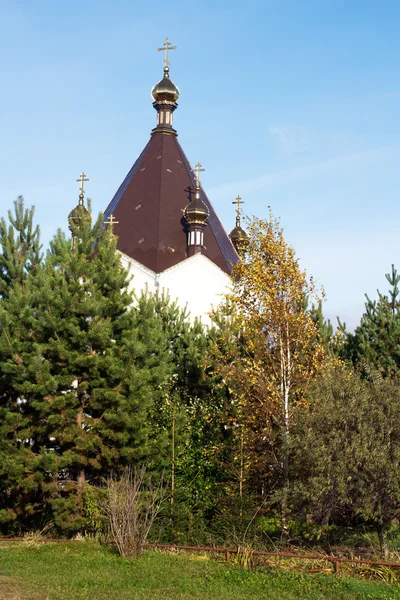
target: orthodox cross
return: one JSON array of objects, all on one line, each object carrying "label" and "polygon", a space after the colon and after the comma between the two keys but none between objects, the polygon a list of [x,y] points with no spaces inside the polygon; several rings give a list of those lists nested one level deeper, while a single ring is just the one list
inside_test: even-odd
[{"label": "orthodox cross", "polygon": [[115,218],[113,214],[111,214],[108,218],[107,222],[106,220],[105,223],[106,225],[110,225],[112,231],[112,229],[115,224],[119,224],[119,222],[115,220]]},{"label": "orthodox cross", "polygon": [[83,200],[84,194],[85,194],[84,185],[85,182],[89,181],[89,180],[84,172],[81,172],[81,173],[79,177],[76,181],[81,183],[79,189],[80,193],[79,197]]},{"label": "orthodox cross", "polygon": [[236,204],[236,221],[238,227],[240,224],[241,212],[241,205],[245,203],[246,202],[242,201],[241,197],[238,195],[235,200],[235,201],[232,202],[232,204]]},{"label": "orthodox cross", "polygon": [[173,50],[177,49],[177,47],[171,45],[168,38],[166,38],[163,47],[157,48],[157,51],[165,51],[165,57],[163,60],[167,68],[170,64],[168,57],[169,50]]},{"label": "orthodox cross", "polygon": [[200,172],[204,172],[205,170],[199,162],[195,165],[195,168],[190,170],[195,174],[196,185],[196,189],[200,187],[200,181],[199,176]]}]

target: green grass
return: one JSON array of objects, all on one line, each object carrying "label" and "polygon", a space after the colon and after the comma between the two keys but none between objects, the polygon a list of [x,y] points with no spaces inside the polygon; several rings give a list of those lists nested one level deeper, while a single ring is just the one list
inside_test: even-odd
[{"label": "green grass", "polygon": [[108,550],[90,542],[60,544],[43,544],[36,546],[29,546],[24,543],[0,544],[0,600],[115,600],[170,600],[236,600],[264,599],[273,600],[319,600],[323,599],[346,600],[400,600],[400,589],[386,584],[329,576],[273,571],[247,571],[235,566],[202,557],[183,555],[162,554],[154,551],[147,551],[139,560],[124,560]]}]

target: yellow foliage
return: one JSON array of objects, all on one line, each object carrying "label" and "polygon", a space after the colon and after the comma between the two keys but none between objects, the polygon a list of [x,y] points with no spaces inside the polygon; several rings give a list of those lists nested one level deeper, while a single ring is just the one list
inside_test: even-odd
[{"label": "yellow foliage", "polygon": [[271,436],[272,429],[288,432],[291,408],[296,404],[306,406],[306,386],[324,364],[326,359],[324,347],[308,307],[317,306],[320,299],[324,294],[323,290],[317,290],[314,281],[301,269],[293,249],[285,241],[278,221],[270,214],[269,219],[253,218],[248,224],[249,245],[246,258],[233,267],[233,289],[226,297],[226,305],[229,309],[225,325],[221,330],[222,341],[218,364],[218,369],[229,389],[234,391],[237,405],[237,419],[246,427],[245,438],[250,441],[255,453],[262,451],[263,442]]}]

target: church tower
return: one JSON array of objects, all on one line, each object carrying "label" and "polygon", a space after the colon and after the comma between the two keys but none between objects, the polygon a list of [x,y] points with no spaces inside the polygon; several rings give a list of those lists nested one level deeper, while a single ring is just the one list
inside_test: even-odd
[{"label": "church tower", "polygon": [[188,256],[192,256],[198,252],[204,252],[204,230],[209,214],[209,210],[205,203],[201,200],[200,191],[200,184],[199,173],[204,170],[198,162],[194,171],[196,174],[196,186],[195,197],[189,203],[184,210],[184,214],[187,224],[187,252]]},{"label": "church tower", "polygon": [[229,288],[231,267],[239,260],[239,254],[223,227],[200,183],[199,174],[202,169],[199,163],[193,170],[177,139],[178,134],[173,125],[173,115],[178,106],[179,90],[170,77],[169,51],[176,49],[167,38],[162,48],[157,49],[165,52],[163,78],[152,88],[153,106],[157,112],[156,125],[151,132],[149,141],[125,178],[103,214],[106,222],[112,214],[115,219],[114,232],[118,237],[118,249],[121,253],[123,262],[133,275],[132,287],[137,291],[147,286],[150,291],[165,289],[173,300],[177,299],[182,307],[187,306],[192,318],[200,317],[204,323],[208,321],[207,313],[222,300],[221,295]]},{"label": "church tower", "polygon": [[69,228],[71,232],[72,236],[72,250],[75,246],[75,229],[78,225],[81,218],[84,213],[89,214],[88,210],[84,204],[84,195],[85,197],[84,183],[89,180],[84,172],[81,172],[80,176],[76,181],[80,183],[79,190],[79,200],[78,205],[73,208],[69,214],[68,217]]},{"label": "church tower", "polygon": [[247,234],[241,226],[241,205],[244,204],[240,196],[237,196],[235,200],[232,204],[236,204],[236,223],[235,228],[228,234],[237,252],[241,259],[244,258],[249,245],[249,239]]}]

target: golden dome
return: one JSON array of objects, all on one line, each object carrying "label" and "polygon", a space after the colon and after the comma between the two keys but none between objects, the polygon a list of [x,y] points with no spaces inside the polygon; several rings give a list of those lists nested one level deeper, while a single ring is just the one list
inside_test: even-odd
[{"label": "golden dome", "polygon": [[235,228],[228,234],[235,248],[240,256],[244,256],[246,252],[249,245],[249,238],[246,232],[242,228],[238,223]]},{"label": "golden dome", "polygon": [[175,102],[179,99],[180,93],[178,87],[173,83],[169,77],[169,68],[167,65],[164,69],[164,76],[162,80],[155,85],[152,89],[152,95],[155,101],[166,101]]},{"label": "golden dome", "polygon": [[186,207],[184,211],[184,215],[189,224],[204,224],[209,216],[209,210],[205,203],[201,199],[197,194],[196,196]]},{"label": "golden dome", "polygon": [[230,232],[229,236],[232,241],[243,240],[244,240],[248,241],[248,237],[247,233],[243,230],[241,226],[237,226]]},{"label": "golden dome", "polygon": [[78,227],[81,217],[84,215],[89,215],[89,211],[83,204],[83,197],[81,202],[81,198],[78,205],[72,209],[68,216],[69,229],[73,234],[74,227]]}]

